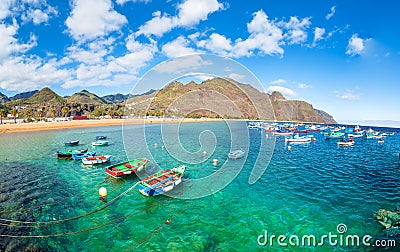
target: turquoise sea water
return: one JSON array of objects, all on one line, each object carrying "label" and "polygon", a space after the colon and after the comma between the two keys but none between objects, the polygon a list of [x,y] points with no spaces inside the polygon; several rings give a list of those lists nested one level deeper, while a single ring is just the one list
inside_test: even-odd
[{"label": "turquoise sea water", "polygon": [[[400,134],[387,137],[384,144],[378,144],[376,140],[357,139],[354,147],[338,147],[336,141],[325,141],[320,133],[314,134],[317,139],[315,143],[291,145],[290,152],[282,137],[266,137],[266,133],[247,129],[239,122],[230,124],[230,128],[224,123],[208,123],[181,123],[178,134],[173,126],[147,125],[127,125],[123,129],[119,126],[8,134],[0,135],[0,235],[0,250],[22,251],[28,247],[50,251],[261,251],[303,251],[304,247],[281,248],[275,242],[273,246],[259,246],[256,239],[265,232],[276,235],[310,235],[321,236],[330,232],[337,233],[337,224],[345,224],[348,230],[346,234],[382,236],[382,229],[373,218],[374,212],[381,208],[393,209],[400,203],[400,167],[399,162]],[[140,180],[135,176],[118,180],[107,177],[104,170],[105,165],[94,167],[82,167],[80,162],[69,160],[56,160],[55,151],[72,148],[63,146],[64,141],[80,140],[79,149],[92,148],[90,144],[96,135],[107,135],[111,144],[106,147],[96,147],[97,154],[113,154],[113,163],[136,157],[146,157],[151,160],[146,172],[139,176],[146,176],[160,169],[165,169],[186,163],[187,169],[182,184],[174,191],[177,198],[164,196],[144,197],[135,189],[129,191],[107,207],[96,212],[92,211],[105,206],[98,198],[98,187],[105,186],[108,190],[109,202]],[[260,179],[254,185],[248,183],[256,158],[260,154],[260,162],[268,163],[271,149],[259,149],[260,142],[273,147],[273,154],[268,167]],[[374,249],[344,247],[327,245],[321,247],[306,247],[312,251],[361,251]],[[230,149],[246,148],[249,144],[247,159],[228,161],[226,157]],[[213,158],[219,159],[221,166],[215,168],[212,163]],[[37,236],[37,238],[10,238],[6,236]],[[200,183],[192,182],[208,176],[210,180]],[[216,192],[211,195],[194,199],[189,197]],[[214,189],[227,183],[226,187],[218,191]],[[24,222],[9,222],[15,220]]]}]

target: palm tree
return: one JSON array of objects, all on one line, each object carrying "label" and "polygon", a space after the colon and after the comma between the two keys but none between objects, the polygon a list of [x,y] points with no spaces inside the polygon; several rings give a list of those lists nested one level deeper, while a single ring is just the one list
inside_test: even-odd
[{"label": "palm tree", "polygon": [[7,107],[6,107],[2,105],[0,105],[0,124],[3,124],[2,119],[3,121],[3,117],[7,116],[8,111]]},{"label": "palm tree", "polygon": [[54,108],[49,111],[51,117],[54,118],[55,118],[56,114],[56,110]]},{"label": "palm tree", "polygon": [[24,114],[27,120],[29,120],[29,117],[30,119],[32,115],[32,111],[30,109],[26,109],[24,112]]},{"label": "palm tree", "polygon": [[69,108],[67,107],[63,107],[61,110],[61,112],[63,116],[64,118],[69,111]]},{"label": "palm tree", "polygon": [[44,115],[45,111],[43,109],[39,109],[37,112],[37,114],[40,118],[40,121]]},{"label": "palm tree", "polygon": [[11,110],[10,113],[13,117],[14,118],[14,122],[16,125],[16,119],[18,115],[18,110],[15,108]]}]

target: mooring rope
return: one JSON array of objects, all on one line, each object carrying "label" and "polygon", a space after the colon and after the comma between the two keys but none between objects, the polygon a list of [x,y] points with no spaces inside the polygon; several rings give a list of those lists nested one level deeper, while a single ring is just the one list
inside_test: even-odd
[{"label": "mooring rope", "polygon": [[[140,247],[146,243],[155,236],[160,233],[165,226],[165,225],[169,225],[169,224],[176,216],[184,211],[188,206],[192,204],[193,200],[192,200],[184,206],[179,209],[178,212],[173,215],[168,219],[169,223],[164,222],[158,226],[154,228],[151,232],[146,234],[132,245],[123,251],[131,251],[133,247],[137,244],[136,249]],[[222,175],[225,171],[225,169],[221,169],[215,172],[216,176],[212,177],[216,180],[218,176]],[[211,183],[203,186],[205,187],[202,188],[206,188],[211,189],[209,188],[211,184]]]},{"label": "mooring rope", "polygon": [[0,237],[19,238],[44,238],[59,237],[64,236],[73,235],[90,231],[98,229],[113,223],[119,221],[129,218],[130,218],[141,213],[149,210],[155,207],[160,205],[165,202],[166,202],[172,199],[166,199],[166,200],[156,203],[142,210],[132,214],[128,214],[128,215],[113,219],[113,220],[85,229],[82,229],[77,231],[73,231],[65,233],[52,234],[46,235],[19,235],[21,236],[16,235],[0,234]]},{"label": "mooring rope", "polygon": [[[86,190],[85,190],[82,192],[77,193],[60,199],[52,202],[48,202],[30,207],[26,208],[20,208],[16,210],[12,210],[0,212],[0,215],[4,214],[17,213],[23,213],[23,212],[31,210],[40,208],[44,206],[47,206],[56,204],[62,202],[80,195],[90,191],[91,190],[93,190],[93,188],[91,188]],[[103,181],[99,183],[95,186],[98,186],[106,182],[104,181]],[[11,221],[13,220],[8,220]]]},{"label": "mooring rope", "polygon": [[10,226],[20,228],[27,228],[31,227],[33,228],[37,228],[39,227],[36,225],[48,225],[52,225],[82,218],[100,211],[106,208],[115,202],[120,198],[126,194],[133,189],[136,185],[140,183],[140,181],[139,181],[134,184],[134,185],[130,187],[122,193],[117,196],[110,201],[99,207],[95,209],[84,214],[60,220],[55,220],[44,222],[25,221],[13,220],[6,219],[0,218],[0,221],[8,222],[12,223],[29,224],[38,224],[33,226],[15,226],[12,224],[0,223],[0,225]]}]

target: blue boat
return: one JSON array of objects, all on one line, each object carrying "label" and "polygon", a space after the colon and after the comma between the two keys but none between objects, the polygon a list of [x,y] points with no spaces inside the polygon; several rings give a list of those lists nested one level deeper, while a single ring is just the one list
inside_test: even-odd
[{"label": "blue boat", "polygon": [[79,140],[74,140],[76,141],[65,142],[64,144],[67,146],[74,146],[79,144]]},{"label": "blue boat", "polygon": [[184,173],[186,166],[182,164],[182,166],[177,167],[154,174],[147,177],[139,182],[138,187],[139,192],[146,196],[154,196],[165,193],[173,189],[181,183]]},{"label": "blue boat", "polygon": [[243,150],[234,150],[236,151],[232,151],[228,154],[228,158],[233,159],[239,159],[244,157],[245,153]]},{"label": "blue boat", "polygon": [[80,153],[76,153],[72,154],[72,159],[77,160],[82,160],[82,158],[91,157],[95,156],[96,155],[96,151],[91,151],[93,152]]},{"label": "blue boat", "polygon": [[107,136],[95,136],[95,140],[103,140],[107,139]]}]

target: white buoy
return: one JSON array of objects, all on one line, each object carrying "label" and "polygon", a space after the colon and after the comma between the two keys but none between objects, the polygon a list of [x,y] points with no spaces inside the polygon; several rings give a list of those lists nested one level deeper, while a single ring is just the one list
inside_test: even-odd
[{"label": "white buoy", "polygon": [[154,143],[154,147],[157,147],[157,143]]},{"label": "white buoy", "polygon": [[160,147],[163,149],[166,147],[163,145]]},{"label": "white buoy", "polygon": [[204,157],[207,153],[206,151],[203,151],[203,152]]},{"label": "white buoy", "polygon": [[213,159],[213,164],[214,166],[218,166],[219,162],[219,160],[217,159]]},{"label": "white buoy", "polygon": [[107,189],[105,187],[101,187],[99,190],[99,196],[102,198],[106,198],[107,196]]},{"label": "white buoy", "polygon": [[291,150],[291,146],[288,146],[288,150],[290,151]]}]

